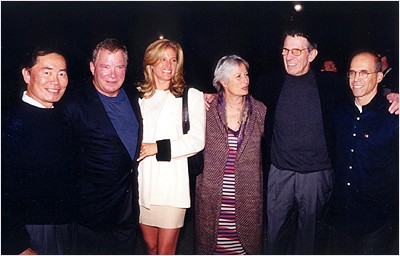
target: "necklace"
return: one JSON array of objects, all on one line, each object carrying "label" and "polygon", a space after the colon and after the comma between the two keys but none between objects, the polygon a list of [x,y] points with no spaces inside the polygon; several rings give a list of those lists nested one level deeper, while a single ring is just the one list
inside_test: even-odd
[{"label": "necklace", "polygon": [[233,130],[238,130],[242,121],[242,115],[243,101],[242,103],[234,104],[233,106],[227,103],[226,104],[226,116],[228,127],[229,127]]},{"label": "necklace", "polygon": [[243,107],[244,101],[241,102],[232,104],[226,102],[226,106],[227,106],[232,109],[237,111],[241,111]]}]

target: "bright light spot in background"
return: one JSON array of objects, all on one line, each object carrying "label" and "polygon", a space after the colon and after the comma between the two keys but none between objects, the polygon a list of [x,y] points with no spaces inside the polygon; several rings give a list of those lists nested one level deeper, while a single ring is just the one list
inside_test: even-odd
[{"label": "bright light spot in background", "polygon": [[162,39],[164,39],[164,37],[165,36],[161,35],[159,37],[160,41]]},{"label": "bright light spot in background", "polygon": [[301,4],[296,4],[295,3],[294,8],[296,12],[300,12],[302,9],[303,8]]}]

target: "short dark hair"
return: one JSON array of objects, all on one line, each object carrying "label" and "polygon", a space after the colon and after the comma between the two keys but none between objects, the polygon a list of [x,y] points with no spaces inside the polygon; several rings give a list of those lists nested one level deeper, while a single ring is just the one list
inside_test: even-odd
[{"label": "short dark hair", "polygon": [[67,63],[67,59],[65,55],[60,49],[53,48],[49,47],[44,47],[38,46],[31,52],[27,54],[26,55],[22,63],[22,68],[26,68],[29,69],[33,67],[37,63],[38,59],[38,57],[45,56],[49,54],[55,53],[61,55],[65,59],[66,65]]},{"label": "short dark hair", "polygon": [[309,43],[308,51],[309,50],[310,51],[314,49],[317,49],[317,44],[314,40],[310,31],[301,26],[300,26],[293,25],[289,26],[285,29],[283,34],[282,45],[287,36],[296,37],[304,37]]}]

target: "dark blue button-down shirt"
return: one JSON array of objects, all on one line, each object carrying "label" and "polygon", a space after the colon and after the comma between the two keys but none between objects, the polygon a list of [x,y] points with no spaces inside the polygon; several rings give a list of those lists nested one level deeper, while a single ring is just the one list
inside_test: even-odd
[{"label": "dark blue button-down shirt", "polygon": [[353,103],[336,108],[334,116],[334,122],[336,149],[334,164],[335,172],[335,178],[332,209],[334,225],[352,235],[365,234],[374,231],[385,223],[389,217],[397,211],[398,194],[399,148],[398,142],[399,126],[399,120],[397,115],[393,115],[388,112],[388,102],[379,92],[368,105],[362,107],[362,114]]}]

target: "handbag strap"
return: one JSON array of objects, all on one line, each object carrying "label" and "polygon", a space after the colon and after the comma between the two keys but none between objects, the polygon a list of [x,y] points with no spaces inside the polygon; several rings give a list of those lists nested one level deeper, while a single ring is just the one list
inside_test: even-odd
[{"label": "handbag strap", "polygon": [[189,114],[188,107],[188,92],[189,88],[186,86],[185,86],[183,95],[182,104],[182,122],[183,134],[187,134],[190,128]]}]

